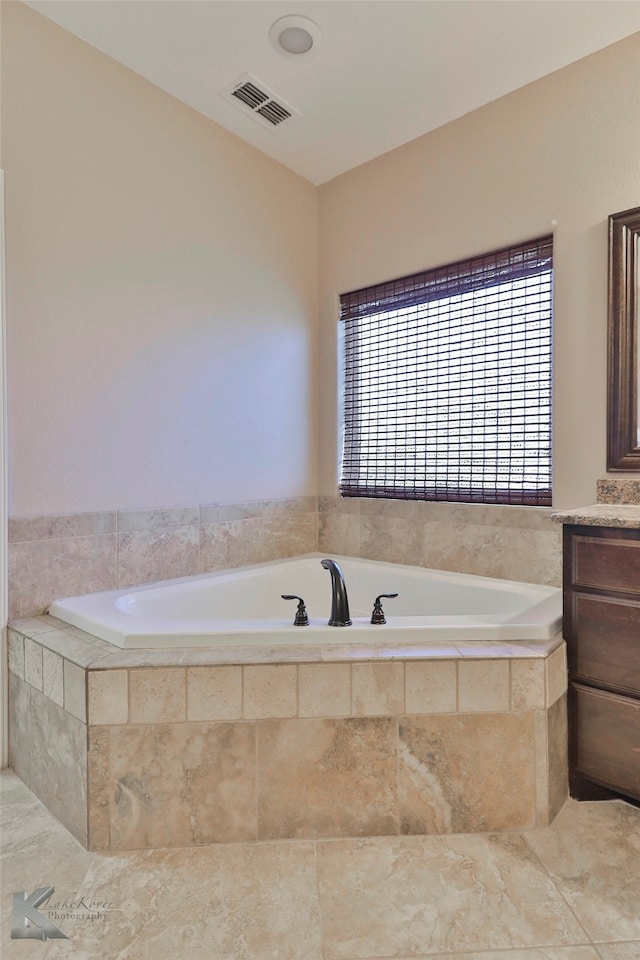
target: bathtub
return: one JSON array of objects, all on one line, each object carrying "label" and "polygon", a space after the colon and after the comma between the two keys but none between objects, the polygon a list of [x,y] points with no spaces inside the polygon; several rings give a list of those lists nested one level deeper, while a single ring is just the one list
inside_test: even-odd
[{"label": "bathtub", "polygon": [[[399,643],[405,645],[452,641],[535,641],[552,639],[561,629],[562,599],[558,588],[332,555],[342,567],[349,597],[352,626],[328,627],[331,604],[331,576],[320,564],[325,554],[318,553],[236,569],[58,600],[51,605],[49,614],[121,648],[211,647],[231,644],[274,645]],[[310,622],[308,626],[293,626],[297,603],[280,598],[282,594],[297,594],[305,599]],[[387,624],[372,626],[370,619],[376,595],[397,592],[398,598],[383,600]]]}]

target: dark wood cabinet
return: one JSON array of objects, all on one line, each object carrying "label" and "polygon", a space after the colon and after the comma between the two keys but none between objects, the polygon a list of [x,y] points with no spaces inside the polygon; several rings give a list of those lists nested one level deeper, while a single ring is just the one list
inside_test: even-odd
[{"label": "dark wood cabinet", "polygon": [[593,799],[620,796],[640,802],[640,529],[568,525],[564,526],[564,632],[568,650],[569,682],[569,775],[571,795],[578,799]]}]

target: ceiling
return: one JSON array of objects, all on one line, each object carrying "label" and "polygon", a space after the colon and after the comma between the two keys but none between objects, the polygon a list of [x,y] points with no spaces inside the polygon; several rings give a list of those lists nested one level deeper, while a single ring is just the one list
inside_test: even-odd
[{"label": "ceiling", "polygon": [[[318,185],[522,86],[640,30],[640,0],[27,0],[28,5],[312,182]],[[301,118],[266,129],[248,110],[222,98],[221,92],[249,73],[269,92],[301,114]],[[309,17],[319,28],[322,39],[307,54],[296,56],[279,54],[268,37],[272,23],[287,14]]]}]

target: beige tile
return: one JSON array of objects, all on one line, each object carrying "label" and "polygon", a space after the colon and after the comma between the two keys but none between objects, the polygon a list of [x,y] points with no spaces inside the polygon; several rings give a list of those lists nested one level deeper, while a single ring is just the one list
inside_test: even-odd
[{"label": "beige tile", "polygon": [[[387,513],[380,515],[369,516],[364,513],[360,519],[360,555],[366,558],[393,563],[402,563],[412,565],[423,565],[424,559],[422,532],[422,526],[414,521],[394,518]],[[364,503],[362,510],[367,511],[372,508]]]},{"label": "beige tile", "polygon": [[24,680],[25,655],[24,654],[24,636],[9,627],[8,634],[8,663],[9,671],[16,676]]},{"label": "beige tile", "polygon": [[502,831],[528,828],[536,824],[534,737],[532,714],[500,714],[440,715],[403,718],[400,722],[399,775],[399,801],[402,832],[415,834]]},{"label": "beige tile", "polygon": [[317,499],[314,495],[313,496],[301,497],[285,498],[263,501],[263,516],[267,519],[275,517],[285,517],[289,518],[297,516],[303,516],[316,513],[317,507]]},{"label": "beige tile", "polygon": [[[12,771],[5,769],[0,774],[0,810],[2,814],[2,859],[1,863],[2,903],[0,920],[2,928],[2,947],[0,951],[3,960],[37,960],[48,955],[48,949],[54,941],[9,939],[12,919],[13,894],[23,890],[29,895],[39,887],[51,884],[54,888],[54,899],[74,896],[84,889],[84,878],[92,860],[91,856],[70,833],[25,786]],[[79,943],[61,940],[68,958],[80,959]],[[70,931],[68,925],[60,920],[59,926],[69,937]]]},{"label": "beige tile", "polygon": [[453,713],[457,710],[457,669],[455,661],[437,660],[432,661],[414,661],[405,663],[405,681],[406,713],[411,714]]},{"label": "beige tile", "polygon": [[548,767],[549,789],[549,819],[553,820],[563,807],[568,795],[568,734],[567,697],[565,693],[546,711],[548,728]]},{"label": "beige tile", "polygon": [[335,512],[323,512],[318,515],[318,551],[349,556],[360,556],[360,515],[352,515]]},{"label": "beige tile", "polygon": [[[569,946],[563,947],[546,946],[538,948],[521,948],[514,950],[486,951],[457,953],[420,954],[409,957],[395,958],[395,960],[601,960],[600,955],[594,946]],[[376,958],[367,958],[367,960],[385,960],[381,957]],[[633,960],[638,960],[634,955]]]},{"label": "beige tile", "polygon": [[317,521],[315,512],[290,516],[265,516],[263,523],[263,555],[265,560],[301,555],[315,551],[317,542]]},{"label": "beige tile", "polygon": [[640,957],[640,938],[638,940],[620,943],[598,943],[598,949],[601,960],[638,960]]},{"label": "beige tile", "polygon": [[89,724],[103,725],[128,723],[128,676],[126,670],[109,670],[107,671],[88,671],[88,694]]},{"label": "beige tile", "polygon": [[295,717],[297,710],[297,667],[291,664],[275,664],[271,665],[251,665],[243,667],[243,709],[245,718],[250,719]]},{"label": "beige tile", "polygon": [[123,587],[185,576],[193,575],[199,572],[199,528],[197,524],[182,526],[167,525],[148,529],[140,529],[118,534],[118,586]]},{"label": "beige tile", "polygon": [[64,663],[63,658],[56,653],[44,647],[42,651],[43,675],[43,693],[60,706],[64,707]]},{"label": "beige tile", "polygon": [[619,801],[579,803],[569,800],[550,827],[525,834],[527,841],[548,871],[553,881],[593,941],[626,940],[640,940],[640,912],[638,908],[638,891],[640,887],[640,809]]},{"label": "beige tile", "polygon": [[496,514],[492,523],[479,522],[477,513],[461,519],[459,515],[443,522],[430,519],[423,524],[424,566],[498,578],[559,586],[562,582],[561,525],[549,522],[540,530],[535,523],[528,529],[525,537],[522,533],[522,527],[504,522],[504,515]]},{"label": "beige tile", "polygon": [[229,569],[250,564],[262,562],[265,558],[263,519],[261,515],[256,517],[212,523],[202,522],[200,526],[200,573],[220,569]]},{"label": "beige tile", "polygon": [[502,541],[500,547],[504,562],[500,572],[502,578],[530,583],[536,583],[558,587],[562,587],[562,532],[559,524],[550,522],[547,529],[540,530],[532,529],[523,537],[521,529],[517,528],[509,531]]},{"label": "beige tile", "polygon": [[367,503],[365,499],[337,496],[318,496],[318,509],[319,513],[360,516],[361,512],[361,506]]},{"label": "beige tile", "polygon": [[240,520],[262,518],[264,506],[263,500],[234,503],[213,503],[200,506],[200,524],[213,524],[226,523]]},{"label": "beige tile", "polygon": [[30,788],[84,846],[87,842],[87,769],[86,728],[84,724],[32,687],[31,698],[31,775]]},{"label": "beige tile", "polygon": [[356,835],[379,835],[397,832],[396,747],[395,721],[384,718],[350,718],[344,719],[305,719],[262,721],[257,724],[258,832],[261,839]]},{"label": "beige tile", "polygon": [[585,944],[587,937],[549,878],[545,870],[520,836],[478,836],[347,840],[317,843],[320,901],[324,922],[325,960],[362,960],[374,957],[417,957],[427,948],[429,954],[481,951],[551,944]]},{"label": "beige tile", "polygon": [[13,542],[48,539],[60,539],[112,533],[116,532],[116,516],[114,512],[86,513],[55,515],[45,515],[23,518],[9,518],[9,543]]},{"label": "beige tile", "polygon": [[326,717],[351,716],[351,666],[347,664],[325,663],[327,664],[300,664],[298,668],[299,702],[299,716],[304,717]]},{"label": "beige tile", "polygon": [[[86,667],[99,661],[109,655],[112,650],[117,652],[118,648],[75,627],[70,626],[54,618],[49,618],[61,626],[38,635],[37,640],[43,648],[48,649],[80,667]],[[128,651],[130,658],[133,651]]]},{"label": "beige tile", "polygon": [[91,850],[110,850],[111,840],[110,826],[111,822],[110,800],[112,789],[110,774],[111,760],[111,727],[90,726],[88,732],[87,782],[88,800],[87,804],[88,834],[88,845]]},{"label": "beige tile", "polygon": [[566,645],[564,643],[559,647],[546,659],[546,691],[547,701],[546,705],[550,707],[567,691],[568,679]]},{"label": "beige tile", "polygon": [[400,662],[354,663],[352,669],[352,712],[354,716],[396,716],[404,712],[404,664]]},{"label": "beige tile", "polygon": [[24,637],[24,678],[29,684],[38,690],[42,692],[42,646],[34,640]]},{"label": "beige tile", "polygon": [[180,507],[180,508],[130,509],[117,511],[117,524],[118,532],[122,533],[143,530],[155,530],[164,533],[167,527],[199,525],[200,507]]},{"label": "beige tile", "polygon": [[[232,567],[229,561],[229,542],[231,535],[231,523],[219,522],[202,522],[199,531],[199,573],[205,573]],[[257,525],[261,526],[261,521],[257,521]]]},{"label": "beige tile", "polygon": [[505,660],[484,660],[480,661],[464,660],[458,663],[458,708],[460,712],[489,712],[508,711],[510,704],[510,683],[509,662]]},{"label": "beige tile", "polygon": [[87,716],[86,705],[86,678],[85,670],[72,663],[64,659],[63,671],[64,675],[64,703],[65,709],[82,722],[86,723]]},{"label": "beige tile", "polygon": [[[413,524],[419,526],[424,522],[426,501],[402,500],[378,501],[372,500],[366,500],[363,505],[362,514],[367,515],[376,516],[376,508],[374,505],[377,501],[382,509],[381,515]],[[388,511],[383,508],[386,506],[390,508]]]},{"label": "beige tile", "polygon": [[31,782],[31,755],[32,751],[31,722],[31,699],[32,687],[14,674],[10,673],[8,679],[8,755],[9,765],[15,772],[28,786]]},{"label": "beige tile", "polygon": [[186,720],[186,671],[181,668],[163,668],[159,667],[134,669],[129,672],[129,722],[146,724],[175,722]]},{"label": "beige tile", "polygon": [[187,720],[233,720],[242,718],[242,666],[231,666],[194,667],[187,669]]},{"label": "beige tile", "polygon": [[546,826],[551,822],[549,780],[549,745],[548,710],[532,710],[533,715],[535,750],[535,783],[536,805],[536,822],[538,826]]},{"label": "beige tile", "polygon": [[38,615],[46,611],[52,601],[61,598],[114,588],[116,584],[116,534],[109,534],[100,536],[86,536],[57,539],[36,540],[9,544],[9,615],[11,619]]},{"label": "beige tile", "polygon": [[[455,645],[461,657],[465,659],[473,660],[488,659],[503,660],[520,659],[525,651],[528,658],[538,657],[542,659],[548,651],[541,652],[537,647],[531,646],[537,642],[533,641],[525,647],[522,641],[495,641],[477,639],[473,640],[458,641]],[[550,641],[537,641],[541,645],[549,645]]]},{"label": "beige tile", "polygon": [[67,923],[71,943],[54,943],[48,958],[69,958],[72,951],[74,960],[223,960],[323,960],[314,849],[311,843],[271,845],[232,844],[181,850],[160,850],[147,854],[136,853],[94,858],[84,884],[94,897],[115,903],[105,923]]},{"label": "beige tile", "polygon": [[16,628],[20,633],[33,638],[39,638],[41,634],[46,633],[58,628],[60,623],[56,618],[51,617],[47,614],[42,614],[37,616],[22,618],[15,623]]},{"label": "beige tile", "polygon": [[545,682],[545,661],[539,658],[515,659],[511,661],[511,710],[544,709],[546,705]]},{"label": "beige tile", "polygon": [[194,845],[219,842],[252,840],[256,838],[256,802],[255,791],[256,761],[254,724],[249,723],[190,723],[110,727],[110,754],[109,791],[111,844],[113,849],[129,849],[153,847]]},{"label": "beige tile", "polygon": [[[337,960],[537,960],[639,960],[640,938],[620,940],[619,913],[611,907],[625,895],[633,907],[633,846],[638,834],[635,818],[619,819],[620,803],[567,804],[558,829],[557,848],[560,861],[566,856],[561,839],[570,839],[566,872],[575,887],[601,883],[584,909],[594,912],[600,927],[595,949],[560,895],[557,886],[536,858],[519,857],[521,838],[470,835],[339,840],[236,843],[104,855],[87,853],[9,769],[0,773],[2,836],[3,930],[11,923],[11,891],[32,891],[45,882],[53,883],[59,899],[85,894],[115,903],[106,921],[66,921],[61,925],[71,941],[11,941],[7,935],[1,954],[9,960],[73,958],[77,960],[173,960],[187,955],[191,960],[273,960]],[[586,863],[577,859],[575,840],[593,853]],[[597,823],[585,818],[585,807],[598,809]],[[93,728],[90,735],[110,736],[114,728]],[[620,857],[619,846],[626,835],[629,845]],[[534,838],[548,831],[536,829]]]}]

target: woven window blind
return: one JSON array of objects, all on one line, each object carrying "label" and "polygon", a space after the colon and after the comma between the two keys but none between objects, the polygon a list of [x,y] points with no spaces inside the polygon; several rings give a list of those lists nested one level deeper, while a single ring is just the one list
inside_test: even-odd
[{"label": "woven window blind", "polygon": [[552,236],[548,236],[521,245],[341,295],[344,366],[344,436],[340,490],[344,496],[541,505],[551,505],[552,318]]}]

